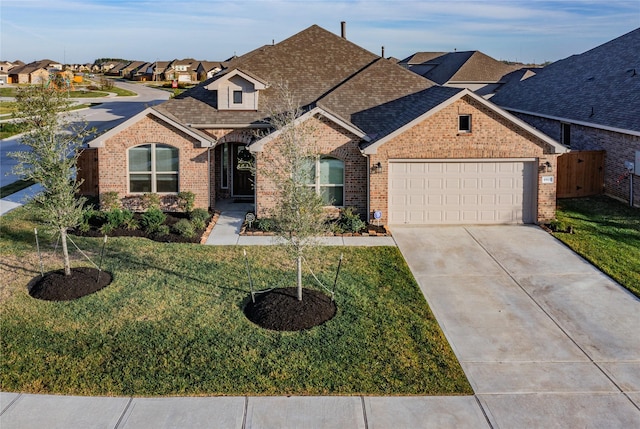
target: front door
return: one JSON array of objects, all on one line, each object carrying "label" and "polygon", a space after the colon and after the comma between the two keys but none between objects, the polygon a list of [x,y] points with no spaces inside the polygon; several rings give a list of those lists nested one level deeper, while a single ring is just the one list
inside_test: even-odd
[{"label": "front door", "polygon": [[254,196],[253,183],[253,178],[254,158],[245,145],[238,144],[234,146],[233,155],[233,196]]}]

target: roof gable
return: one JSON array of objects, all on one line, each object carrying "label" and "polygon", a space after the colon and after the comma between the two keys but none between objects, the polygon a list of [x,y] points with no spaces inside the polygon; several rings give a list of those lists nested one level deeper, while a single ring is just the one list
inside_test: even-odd
[{"label": "roof gable", "polygon": [[171,126],[176,128],[197,140],[198,140],[202,147],[212,147],[216,142],[215,138],[200,131],[184,125],[167,115],[163,114],[152,108],[148,108],[103,134],[90,141],[88,144],[89,147],[104,147],[105,141],[111,138],[146,117],[150,115],[157,118]]},{"label": "roof gable", "polygon": [[[553,148],[555,153],[563,153],[567,151],[566,147],[514,116],[478,95],[467,89],[462,89],[443,87],[434,87],[424,92],[423,97],[432,97],[431,103],[425,103],[425,107],[431,107],[421,114],[416,116],[410,121],[380,139],[373,141],[369,144],[364,146],[363,153],[368,154],[375,154],[380,146],[422,122],[429,117],[433,115],[462,98],[466,96],[472,98],[486,107],[527,132],[539,138]],[[437,94],[443,91],[458,91],[453,95],[445,93]]]}]

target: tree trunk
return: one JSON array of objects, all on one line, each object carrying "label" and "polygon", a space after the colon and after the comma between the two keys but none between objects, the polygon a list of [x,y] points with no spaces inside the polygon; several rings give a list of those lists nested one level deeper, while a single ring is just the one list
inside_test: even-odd
[{"label": "tree trunk", "polygon": [[298,300],[302,302],[302,257],[298,255],[297,262],[297,288]]},{"label": "tree trunk", "polygon": [[60,229],[62,249],[64,262],[64,271],[66,276],[71,275],[69,255],[68,251],[67,242],[67,229],[63,227]]}]

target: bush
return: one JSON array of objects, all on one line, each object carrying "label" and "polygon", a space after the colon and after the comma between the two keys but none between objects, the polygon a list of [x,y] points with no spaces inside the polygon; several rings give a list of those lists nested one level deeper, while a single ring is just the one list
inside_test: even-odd
[{"label": "bush", "polygon": [[172,228],[174,232],[184,237],[190,238],[195,235],[195,229],[193,223],[187,219],[181,219],[174,224]]},{"label": "bush", "polygon": [[274,219],[270,218],[258,218],[260,219],[256,219],[253,223],[253,227],[261,231],[266,232],[271,232],[275,230],[276,226]]},{"label": "bush", "polygon": [[204,222],[206,222],[209,218],[210,217],[209,212],[205,209],[201,208],[197,208],[190,212],[189,216],[192,221],[198,220]]},{"label": "bush", "polygon": [[168,225],[165,225],[163,224],[159,226],[155,232],[156,235],[160,236],[167,235],[170,233],[170,229]]},{"label": "bush", "polygon": [[366,223],[361,219],[359,214],[354,213],[354,207],[347,207],[341,211],[340,216],[337,222],[338,229],[342,229],[344,232],[357,233],[366,227]]},{"label": "bush", "polygon": [[120,198],[117,192],[112,191],[110,192],[106,192],[101,194],[100,202],[100,206],[102,210],[106,211],[110,211],[116,209],[118,209],[122,207]]},{"label": "bush", "polygon": [[178,199],[178,205],[180,209],[187,213],[191,213],[194,209],[195,199],[195,193],[188,191],[183,191],[178,193],[177,197]]},{"label": "bush", "polygon": [[[160,233],[160,229],[164,230],[163,226],[166,219],[166,215],[158,208],[152,207],[142,214],[140,224],[143,228],[143,229],[149,233]],[[164,235],[169,232],[167,226],[167,231]]]},{"label": "bush", "polygon": [[150,193],[146,193],[142,196],[141,201],[141,203],[144,210],[155,209],[159,209],[160,207],[161,202],[160,198],[158,194]]}]

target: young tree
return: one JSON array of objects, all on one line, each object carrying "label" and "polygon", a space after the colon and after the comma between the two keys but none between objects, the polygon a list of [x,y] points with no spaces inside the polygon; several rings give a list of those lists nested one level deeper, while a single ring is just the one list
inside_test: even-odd
[{"label": "young tree", "polygon": [[14,173],[33,180],[42,186],[43,191],[34,197],[34,207],[41,215],[46,225],[57,231],[61,238],[64,262],[64,271],[67,276],[71,273],[67,242],[67,231],[79,224],[82,218],[85,199],[76,197],[76,193],[81,183],[77,181],[75,175],[78,156],[83,139],[90,132],[86,128],[86,123],[79,124],[72,122],[72,116],[65,112],[70,104],[64,93],[42,86],[31,86],[18,89],[16,96],[17,107],[17,115],[26,123],[28,131],[21,138],[21,143],[29,149],[9,154],[19,162],[14,169]]},{"label": "young tree", "polygon": [[302,301],[302,259],[307,250],[318,245],[318,238],[327,232],[326,215],[322,198],[311,185],[315,174],[314,167],[318,155],[315,143],[315,128],[311,119],[301,117],[304,113],[285,83],[273,87],[272,99],[269,104],[270,123],[273,129],[273,140],[268,144],[272,145],[273,155],[268,172],[264,172],[274,184],[278,202],[272,213],[276,226],[276,235],[282,238],[289,253],[295,258],[297,265],[297,290],[298,300]]}]

